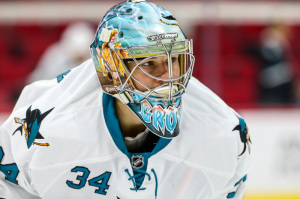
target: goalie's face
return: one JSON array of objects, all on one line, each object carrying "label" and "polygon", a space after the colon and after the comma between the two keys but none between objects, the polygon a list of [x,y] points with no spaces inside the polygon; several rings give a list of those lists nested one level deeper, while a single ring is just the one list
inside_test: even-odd
[{"label": "goalie's face", "polygon": [[[155,57],[145,60],[144,58],[140,59],[137,59],[138,63],[138,64],[134,61],[133,60],[129,60],[125,61],[126,65],[130,72],[132,72],[132,76],[134,77],[133,81],[136,88],[137,89],[143,92],[147,90],[146,86],[147,87],[151,89],[155,88],[167,82],[157,79],[150,77],[147,73],[155,77],[168,80],[170,77],[168,56],[157,56],[159,57]],[[179,55],[172,55],[171,58],[172,70],[172,74],[173,78],[176,78],[180,76],[180,72]],[[175,82],[179,80],[174,81]]]}]

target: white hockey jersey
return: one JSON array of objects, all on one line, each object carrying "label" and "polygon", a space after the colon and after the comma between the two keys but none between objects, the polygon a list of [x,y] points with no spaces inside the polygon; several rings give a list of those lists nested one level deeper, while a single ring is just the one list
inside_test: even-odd
[{"label": "white hockey jersey", "polygon": [[245,182],[247,178],[247,171],[251,163],[250,142],[246,123],[238,115],[211,91],[194,78],[190,82],[186,92],[183,96],[182,117],[179,137],[171,139],[160,138],[152,152],[136,154],[129,153],[126,148],[114,110],[112,97],[103,93],[95,70],[92,61],[88,60],[80,66],[60,75],[56,79],[36,82],[25,87],[11,115],[1,127],[0,138],[0,198],[13,199],[65,199],[70,198],[91,199],[212,199],[241,198]]}]

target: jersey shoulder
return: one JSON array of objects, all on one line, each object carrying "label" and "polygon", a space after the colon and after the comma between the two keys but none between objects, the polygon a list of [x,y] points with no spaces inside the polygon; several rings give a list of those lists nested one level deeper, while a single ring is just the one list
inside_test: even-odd
[{"label": "jersey shoulder", "polygon": [[64,105],[71,104],[83,98],[93,91],[99,90],[99,85],[97,76],[91,59],[75,68],[58,75],[57,77],[51,80],[44,80],[38,81],[26,86],[23,90],[13,110],[13,113],[30,106],[37,106],[41,108],[49,106],[60,106]]},{"label": "jersey shoulder", "polygon": [[222,153],[226,156],[233,158],[232,162],[236,161],[238,157],[250,152],[250,147],[251,141],[247,125],[244,119],[234,110],[230,107],[219,97],[196,79],[192,78],[187,88],[186,92],[183,96],[181,132],[179,136],[187,143],[191,143],[189,145],[194,147],[196,158],[198,155],[196,154],[204,148],[207,149],[211,149],[210,154],[217,153]]},{"label": "jersey shoulder", "polygon": [[117,149],[114,145],[106,126],[103,113],[102,96],[103,92],[93,65],[92,60],[81,65],[65,74],[60,75],[56,79],[36,82],[25,88],[14,111],[7,120],[1,127],[1,133],[6,145],[15,153],[15,162],[22,164],[26,159],[30,159],[33,166],[39,167],[47,165],[53,165],[57,163],[66,163],[74,161],[83,161],[89,159],[104,157]]},{"label": "jersey shoulder", "polygon": [[[56,125],[68,118],[70,119],[74,117],[75,113],[82,111],[85,109],[89,109],[97,107],[101,107],[100,102],[96,99],[101,95],[102,91],[100,87],[95,69],[91,59],[78,66],[61,74],[60,74],[55,78],[51,80],[43,80],[32,83],[24,88],[15,106],[9,119],[8,120],[13,122],[13,127],[17,124],[24,126],[23,129],[30,129],[36,120],[35,129],[39,129],[48,125],[56,126]],[[53,119],[56,122],[52,122]]]},{"label": "jersey shoulder", "polygon": [[183,101],[184,111],[193,114],[197,114],[198,118],[205,117],[212,117],[216,119],[220,122],[226,122],[230,121],[234,123],[238,120],[238,114],[230,107],[218,96],[212,91],[195,78],[193,76],[187,88],[186,93],[183,97]]}]

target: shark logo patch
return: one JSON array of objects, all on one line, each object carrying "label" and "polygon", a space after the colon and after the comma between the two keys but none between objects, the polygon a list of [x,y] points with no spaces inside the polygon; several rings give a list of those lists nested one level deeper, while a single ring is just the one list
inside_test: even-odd
[{"label": "shark logo patch", "polygon": [[26,118],[22,119],[18,118],[15,117],[14,119],[16,123],[21,124],[21,126],[16,129],[13,134],[13,136],[16,132],[20,131],[22,137],[23,133],[23,129],[25,133],[25,138],[27,142],[27,147],[29,148],[34,144],[41,146],[49,146],[49,143],[45,143],[35,142],[36,139],[44,139],[44,137],[40,134],[39,130],[41,125],[41,123],[43,120],[54,108],[51,109],[42,114],[40,110],[38,109],[34,109],[32,112],[31,110],[31,106],[27,109],[26,114]]},{"label": "shark logo patch", "polygon": [[240,135],[241,142],[244,143],[244,148],[242,152],[239,156],[243,155],[245,152],[248,144],[249,155],[251,151],[250,142],[251,144],[250,134],[249,136],[248,128],[244,120],[245,119],[239,118],[238,117],[239,121],[239,125],[236,126],[232,131],[238,130]]}]

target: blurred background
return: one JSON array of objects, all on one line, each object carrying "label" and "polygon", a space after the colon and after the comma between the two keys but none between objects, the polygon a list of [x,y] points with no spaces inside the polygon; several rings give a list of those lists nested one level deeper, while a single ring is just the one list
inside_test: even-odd
[{"label": "blurred background", "polygon": [[[194,52],[196,59],[195,69],[193,75],[217,94],[230,106],[237,110],[244,118],[249,126],[255,159],[251,170],[248,175],[247,187],[244,199],[260,198],[285,199],[300,198],[300,55],[300,1],[296,0],[167,0],[161,1],[152,0],[172,12],[188,37],[194,39]],[[0,125],[4,122],[7,118],[24,86],[38,79],[50,79],[89,58],[89,45],[92,41],[98,24],[101,18],[110,7],[120,2],[115,0],[0,0]]]}]

